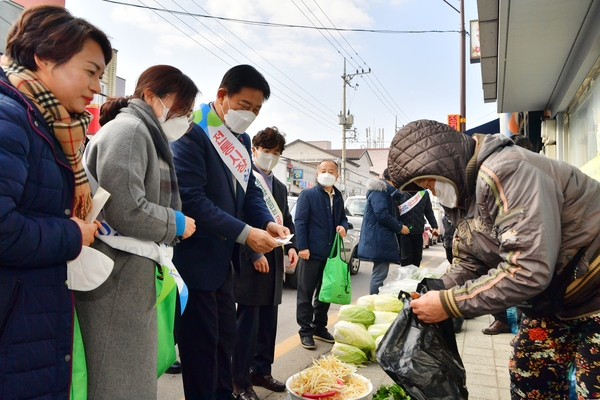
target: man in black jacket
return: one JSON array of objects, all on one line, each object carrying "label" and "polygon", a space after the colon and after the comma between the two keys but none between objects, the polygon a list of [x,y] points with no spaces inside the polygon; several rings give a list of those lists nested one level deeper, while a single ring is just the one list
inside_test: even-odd
[{"label": "man in black jacket", "polygon": [[[275,379],[270,372],[274,360],[277,326],[278,306],[282,300],[282,289],[285,271],[284,254],[288,256],[290,267],[295,267],[298,260],[296,239],[295,235],[284,248],[280,246],[265,254],[255,251],[247,245],[242,248],[242,261],[239,273],[234,274],[234,292],[237,305],[237,332],[232,362],[234,392],[239,400],[254,400],[258,398],[252,386],[261,386],[273,391],[281,392],[285,390],[285,384]],[[287,203],[287,187],[275,177],[271,170],[277,165],[285,144],[285,139],[275,126],[260,131],[252,138],[253,171],[266,203],[275,221],[285,226],[294,234],[295,228]]]},{"label": "man in black jacket", "polygon": [[[408,226],[410,230],[409,234],[399,236],[401,251],[401,266],[414,265],[419,267],[422,259],[423,245],[423,236],[425,221],[425,216],[433,229],[432,234],[438,236],[438,226],[432,208],[429,192],[426,190],[419,202],[403,214],[399,215],[399,221],[404,225]],[[400,205],[412,198],[421,194],[417,193],[401,192],[398,203]]]}]

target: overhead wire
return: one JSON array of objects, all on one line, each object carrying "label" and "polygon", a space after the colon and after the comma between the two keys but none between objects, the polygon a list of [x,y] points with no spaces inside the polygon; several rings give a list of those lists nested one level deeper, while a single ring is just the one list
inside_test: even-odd
[{"label": "overhead wire", "polygon": [[[323,117],[312,114],[308,114],[305,110],[299,108],[294,104],[289,101],[284,100],[281,96],[274,92],[272,96],[277,98],[307,116],[314,119],[316,118],[320,119],[323,126],[334,131],[338,131],[336,126],[336,130],[331,126],[332,122],[327,120]],[[170,10],[163,6],[158,0],[154,0],[159,6],[163,7],[163,10],[171,14],[189,28],[215,47],[235,61],[237,60],[230,55],[214,43],[184,21],[176,15]],[[154,10],[150,10],[157,14],[163,19],[198,44],[229,66],[233,65],[217,55],[201,43],[194,39],[186,32],[159,14]],[[294,92],[299,97],[309,105],[313,106],[313,104]],[[265,73],[277,81],[281,83],[277,78],[265,71]],[[241,55],[250,60],[250,59],[234,47],[235,50]],[[207,27],[210,31],[218,37],[223,40],[218,34]],[[280,92],[285,96],[289,97],[293,101],[290,96],[286,95],[285,92]],[[142,5],[146,6],[142,0],[138,0]],[[314,108],[322,112],[318,107]],[[176,3],[180,8],[185,9]],[[187,11],[186,15],[190,15]],[[239,37],[238,39],[243,42]]]},{"label": "overhead wire", "polygon": [[[338,45],[339,49],[321,32],[321,34],[338,53],[348,60],[352,67],[358,71],[359,65],[353,57],[335,37],[328,30],[327,34],[328,33],[331,37]],[[396,114],[390,107],[391,105],[386,98],[387,104],[381,99],[383,98],[378,96],[374,89],[370,86],[368,81],[364,81],[368,84],[367,85],[376,95],[376,96],[382,104],[392,115]],[[300,0],[302,3],[320,24],[323,26],[325,26],[306,4],[303,0]],[[302,10],[295,2],[294,0],[291,0],[293,4],[297,7],[310,22],[316,27],[314,23]],[[333,24],[329,18],[315,1],[315,2],[321,11],[329,21]],[[342,34],[338,32],[343,39],[347,41]],[[379,89],[378,90],[381,96],[385,97]],[[347,58],[342,54],[342,50],[345,54],[346,52]],[[353,47],[350,45],[351,49]]]},{"label": "overhead wire", "polygon": [[[319,9],[325,16],[331,24],[338,32],[338,33],[342,38],[354,52],[363,63],[371,72],[388,96],[396,106],[397,110],[406,117],[406,122],[410,122],[410,119],[398,105],[393,98],[385,88],[385,87],[381,82],[377,76],[374,71],[372,71],[366,62],[358,53],[341,32],[336,27],[334,23],[320,6],[317,1],[318,0],[313,0]],[[366,79],[371,80],[369,76],[370,75],[366,75]]]},{"label": "overhead wire", "polygon": [[[359,67],[356,61],[353,57],[335,37],[328,30],[327,34],[328,33],[331,37],[338,45],[348,56],[350,60],[350,64],[358,71]],[[321,26],[325,26],[324,25],[317,16],[304,1],[305,0],[300,0],[302,3],[314,17]],[[379,96],[378,98],[382,103],[388,110],[390,113],[395,114],[387,105],[392,105],[386,100],[389,104],[385,104]],[[317,6],[329,21],[335,26],[329,18],[324,12],[315,0],[313,0]],[[342,34],[338,32],[350,47],[354,50]],[[369,83],[365,81],[370,89],[377,95]],[[341,54],[341,52],[326,38],[331,45]],[[293,0],[291,0],[296,6],[300,9]],[[379,89],[377,89],[381,95],[383,95]],[[307,18],[309,17],[304,13],[303,13]],[[310,22],[314,25],[312,21]],[[325,37],[323,33],[321,34]]]},{"label": "overhead wire", "polygon": [[[203,44],[198,41],[192,37],[186,32],[179,27],[172,23],[172,22],[165,18],[153,8],[147,7],[142,0],[137,0],[144,6],[155,13],[159,17],[174,27],[186,36],[195,42],[210,53],[231,67],[231,64],[226,61],[222,58],[216,54]],[[200,33],[196,32],[210,43],[214,45],[211,41],[205,38]],[[216,47],[220,49],[217,45]],[[159,2],[155,0],[157,3]]]},{"label": "overhead wire", "polygon": [[[293,79],[288,76],[282,71],[253,48],[228,28],[224,24],[217,20],[220,25],[235,37],[258,56],[262,59],[278,72],[297,86],[301,89],[318,103],[335,115],[335,111],[332,110],[319,99],[310,93],[300,85]],[[210,15],[207,11],[194,0],[191,1],[203,11]],[[282,82],[278,81],[286,88],[293,92],[294,94],[298,94],[288,87]],[[183,7],[179,6],[182,10],[186,10]],[[318,111],[323,111],[321,110],[317,107]],[[192,13],[188,14],[192,16]],[[174,0],[172,1],[177,4]],[[277,80],[274,76],[273,78]],[[301,97],[300,95],[297,96]]]},{"label": "overhead wire", "polygon": [[[205,18],[243,24],[267,27],[293,28],[315,30],[334,30],[351,32],[368,33],[391,34],[417,34],[440,33],[461,33],[457,30],[396,30],[384,29],[380,30],[376,29],[350,28],[342,28],[320,27],[277,23],[239,19],[193,13],[193,15],[201,18]],[[138,5],[114,0],[101,0],[104,2],[140,8],[144,8],[153,9],[157,11],[164,11],[163,9],[148,7],[142,7]],[[184,14],[183,12],[173,11],[175,13]]]}]

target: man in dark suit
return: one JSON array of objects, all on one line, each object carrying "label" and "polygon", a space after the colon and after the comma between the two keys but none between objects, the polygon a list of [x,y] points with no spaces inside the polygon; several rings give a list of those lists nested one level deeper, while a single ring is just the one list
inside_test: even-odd
[{"label": "man in dark suit", "polygon": [[[290,267],[295,267],[298,259],[295,235],[289,244],[276,248],[268,254],[257,252],[245,245],[242,250],[242,262],[239,274],[234,274],[235,297],[237,304],[237,333],[233,358],[233,373],[234,391],[241,400],[253,400],[257,398],[252,386],[261,386],[273,391],[281,392],[285,391],[285,385],[272,376],[271,366],[274,360],[277,326],[278,306],[282,300],[282,289],[285,272],[284,253],[288,255]],[[295,233],[295,227],[287,203],[287,187],[275,177],[271,170],[277,165],[285,144],[285,137],[274,127],[262,130],[252,138],[253,170],[266,202],[275,220],[289,229],[291,233]]]},{"label": "man in dark suit", "polygon": [[176,320],[176,333],[181,359],[184,390],[186,399],[231,399],[232,390],[231,359],[235,337],[235,309],[232,266],[239,271],[240,257],[240,245],[247,245],[258,252],[267,253],[279,245],[273,237],[284,237],[290,233],[288,229],[275,223],[265,204],[261,191],[256,185],[251,170],[251,145],[249,136],[244,133],[261,109],[263,102],[270,94],[269,85],[261,74],[251,66],[239,65],[229,70],[223,78],[213,103],[201,105],[195,113],[195,123],[188,134],[172,144],[175,166],[184,212],[199,222],[195,234],[175,247],[174,262],[189,290],[189,296],[182,315]]}]

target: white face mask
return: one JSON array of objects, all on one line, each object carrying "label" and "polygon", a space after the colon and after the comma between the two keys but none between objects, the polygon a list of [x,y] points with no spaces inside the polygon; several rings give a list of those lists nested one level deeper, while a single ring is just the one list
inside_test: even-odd
[{"label": "white face mask", "polygon": [[434,187],[435,191],[440,203],[444,206],[450,208],[457,208],[457,198],[456,191],[453,185],[449,183],[444,181],[436,180]]},{"label": "white face mask", "polygon": [[67,285],[69,289],[80,291],[89,291],[95,289],[105,282],[112,272],[114,265],[113,260],[99,251],[91,247],[83,246],[80,254],[75,260],[67,261]]},{"label": "white face mask", "polygon": [[320,185],[324,187],[331,187],[334,185],[337,178],[333,175],[328,173],[319,173],[317,177],[317,180]]},{"label": "white face mask", "polygon": [[190,128],[190,124],[189,119],[185,116],[181,116],[179,117],[171,118],[165,122],[161,122],[161,126],[169,142],[173,142],[177,140],[183,136]]},{"label": "white face mask", "polygon": [[261,152],[263,151],[256,150],[256,155],[255,162],[258,167],[264,171],[270,172],[277,165],[279,161],[280,157],[273,154],[267,153]]},{"label": "white face mask", "polygon": [[159,118],[157,118],[169,142],[173,142],[177,140],[183,136],[189,129],[190,123],[189,119],[185,116],[176,117],[166,120],[168,114],[170,109],[166,107],[160,98],[158,98],[160,102],[164,109],[163,115]]},{"label": "white face mask", "polygon": [[[241,134],[245,132],[255,119],[256,115],[252,111],[246,110],[233,110],[230,107],[226,115],[221,105],[222,111],[224,114],[224,122],[226,127],[233,133]],[[228,107],[229,105],[229,98],[227,97]]]},{"label": "white face mask", "polygon": [[158,98],[159,100],[164,109],[163,114],[161,117],[157,117],[158,121],[162,124],[166,122],[166,119],[168,114],[170,110],[170,108],[167,108],[159,97]]}]

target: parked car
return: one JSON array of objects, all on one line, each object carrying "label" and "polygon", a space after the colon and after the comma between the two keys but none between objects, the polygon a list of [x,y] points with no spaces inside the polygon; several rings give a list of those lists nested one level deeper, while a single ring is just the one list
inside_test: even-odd
[{"label": "parked car", "polygon": [[345,201],[345,211],[349,222],[353,225],[354,229],[359,231],[361,230],[362,222],[367,201],[366,196],[357,195],[348,197]]},{"label": "parked car", "polygon": [[[360,238],[360,230],[356,230],[353,225],[349,220],[349,229],[345,238],[343,238],[344,250],[342,251],[341,258],[347,263],[350,270],[350,274],[354,275],[358,273],[360,266],[360,260],[356,256],[358,245]],[[298,279],[298,275],[297,268],[286,268],[290,264],[286,255],[285,257],[286,273],[285,280],[288,286],[293,289],[297,289]],[[294,203],[292,204],[288,203],[290,208],[290,213],[293,219],[295,219],[296,203],[297,198],[294,197]]]}]

